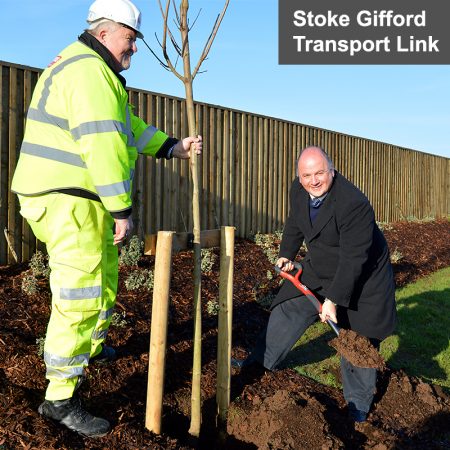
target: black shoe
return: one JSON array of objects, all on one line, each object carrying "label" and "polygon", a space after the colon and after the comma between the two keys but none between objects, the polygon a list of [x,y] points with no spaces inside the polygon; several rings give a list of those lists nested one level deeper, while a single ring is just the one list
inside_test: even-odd
[{"label": "black shoe", "polygon": [[352,421],[360,423],[365,422],[367,419],[367,412],[360,410],[359,410],[354,407],[349,407],[349,416]]},{"label": "black shoe", "polygon": [[88,437],[101,437],[106,435],[110,429],[110,425],[107,420],[93,416],[82,408],[80,399],[75,395],[74,397],[64,400],[52,401],[46,400],[39,406],[38,411],[42,416],[52,419],[64,425],[68,428],[79,433],[81,435]]},{"label": "black shoe", "polygon": [[116,353],[113,347],[112,347],[104,345],[103,344],[101,352],[93,357],[91,357],[89,362],[92,363],[109,364],[107,363],[113,362],[116,358]]},{"label": "black shoe", "polygon": [[231,358],[231,367],[236,368],[240,370],[259,365],[257,361],[250,356],[248,358],[242,359]]},{"label": "black shoe", "polygon": [[246,364],[247,359],[239,359],[231,358],[231,367],[238,369],[242,369]]}]

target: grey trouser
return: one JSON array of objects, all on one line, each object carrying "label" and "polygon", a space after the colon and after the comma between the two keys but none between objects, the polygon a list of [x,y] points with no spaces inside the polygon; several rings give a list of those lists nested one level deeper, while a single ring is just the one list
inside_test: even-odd
[{"label": "grey trouser", "polygon": [[[254,360],[270,370],[276,368],[283,360],[308,327],[318,320],[318,314],[316,309],[304,295],[285,301],[274,307],[271,312],[267,326],[260,335],[249,359]],[[344,397],[347,403],[351,403],[357,409],[368,412],[372,402],[375,391],[377,373],[376,369],[360,368],[353,365],[341,357],[341,369]],[[375,345],[380,345],[376,340]]]}]

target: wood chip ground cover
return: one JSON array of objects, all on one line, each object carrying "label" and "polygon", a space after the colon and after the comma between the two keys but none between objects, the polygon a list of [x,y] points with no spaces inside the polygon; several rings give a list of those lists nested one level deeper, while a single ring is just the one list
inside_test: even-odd
[{"label": "wood chip ground cover", "polygon": [[[88,410],[111,421],[113,429],[106,437],[96,440],[83,438],[38,416],[37,408],[45,392],[45,367],[38,353],[39,345],[36,341],[44,336],[50,309],[46,282],[41,280],[37,294],[30,297],[21,292],[21,280],[27,264],[0,267],[0,449],[190,449],[194,448],[263,449],[450,449],[450,396],[443,389],[389,368],[381,374],[375,401],[366,423],[354,425],[348,419],[341,390],[321,385],[288,369],[272,372],[232,373],[232,399],[226,436],[219,438],[215,428],[215,391],[217,328],[217,316],[208,315],[206,303],[216,301],[218,296],[218,261],[202,279],[203,319],[203,351],[202,374],[203,421],[200,441],[192,441],[188,435],[192,354],[192,330],[191,309],[193,289],[191,281],[192,253],[175,254],[171,283],[171,299],[164,403],[163,434],[156,436],[144,429],[151,305],[151,292],[143,290],[128,292],[123,283],[130,269],[121,269],[117,310],[125,322],[110,329],[108,343],[117,349],[118,359],[111,365],[89,367],[81,392]],[[233,340],[233,357],[242,357],[250,347],[269,315],[259,302],[273,295],[279,280],[260,247],[248,240],[236,240],[235,256]],[[447,220],[426,223],[404,222],[394,224],[384,232],[392,252],[399,251],[402,257],[394,266],[397,285],[403,286],[450,264],[450,226]],[[154,258],[145,256],[138,264],[143,268],[153,268]]]}]

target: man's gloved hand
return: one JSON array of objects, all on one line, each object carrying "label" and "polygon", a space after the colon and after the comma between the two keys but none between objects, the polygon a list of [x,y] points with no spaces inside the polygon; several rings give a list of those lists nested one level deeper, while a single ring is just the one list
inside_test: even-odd
[{"label": "man's gloved hand", "polygon": [[334,304],[331,300],[327,299],[326,298],[322,306],[322,311],[319,315],[319,318],[320,316],[322,322],[329,320],[334,321],[332,322],[337,323],[336,310],[336,304]]}]

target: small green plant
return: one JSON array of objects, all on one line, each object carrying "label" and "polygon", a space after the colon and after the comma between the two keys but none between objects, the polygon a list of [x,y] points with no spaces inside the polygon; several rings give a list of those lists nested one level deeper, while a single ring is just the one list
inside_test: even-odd
[{"label": "small green plant", "polygon": [[268,269],[266,276],[266,277],[269,281],[273,279],[273,273],[269,270]]},{"label": "small green plant", "polygon": [[390,256],[390,260],[392,264],[394,264],[400,262],[403,258],[403,256],[401,252],[396,248],[391,254]]},{"label": "small green plant", "polygon": [[154,274],[152,270],[146,269],[138,269],[131,272],[130,273],[125,281],[125,286],[128,291],[138,290],[139,289],[144,288],[149,291],[153,289],[154,283]]},{"label": "small green plant", "polygon": [[29,264],[32,274],[37,277],[41,276],[45,278],[49,278],[50,270],[48,263],[48,256],[44,255],[41,251],[36,251],[36,253],[32,256]]},{"label": "small green plant", "polygon": [[152,290],[154,286],[154,273],[152,270],[146,269],[148,270],[144,270],[146,279],[145,280],[144,284],[144,288],[148,291]]},{"label": "small green plant", "polygon": [[39,283],[38,278],[43,278],[48,279],[50,274],[50,269],[48,263],[48,256],[44,255],[41,251],[37,251],[31,258],[29,264],[30,269],[25,272],[22,277],[22,281],[21,288],[24,293],[30,296],[36,294],[39,289]]},{"label": "small green plant", "polygon": [[253,239],[256,245],[260,246],[262,248],[270,247],[274,242],[275,241],[274,236],[270,234],[256,233],[253,237]]},{"label": "small green plant", "polygon": [[201,271],[206,273],[211,271],[217,259],[217,255],[214,253],[212,249],[206,248],[205,249],[201,249]]},{"label": "small green plant", "polygon": [[253,239],[256,245],[260,247],[268,259],[270,263],[275,264],[278,259],[279,247],[279,241],[275,234],[268,234],[256,233]]},{"label": "small green plant", "polygon": [[111,325],[116,327],[123,328],[127,326],[126,316],[126,312],[124,310],[122,313],[116,312],[113,313],[111,317]]},{"label": "small green plant", "polygon": [[23,273],[21,288],[24,293],[30,296],[35,295],[38,291],[38,281],[36,277],[34,275],[31,270],[29,270]]},{"label": "small green plant", "polygon": [[44,353],[45,337],[41,337],[36,339],[36,343],[38,347],[37,350],[37,355],[40,357],[42,357]]},{"label": "small green plant", "polygon": [[282,240],[283,230],[276,230],[275,229],[274,234],[277,240],[281,241]]},{"label": "small green plant", "polygon": [[216,300],[211,300],[207,302],[207,311],[210,316],[217,316],[219,312],[220,307],[218,301]]},{"label": "small green plant", "polygon": [[130,238],[129,243],[121,248],[119,259],[119,266],[137,266],[140,259],[143,253],[144,246],[144,242],[139,240],[139,236],[135,235]]},{"label": "small green plant", "polygon": [[127,290],[130,291],[137,290],[144,286],[145,279],[144,275],[141,270],[135,270],[131,272],[130,272],[125,281],[125,285]]}]

